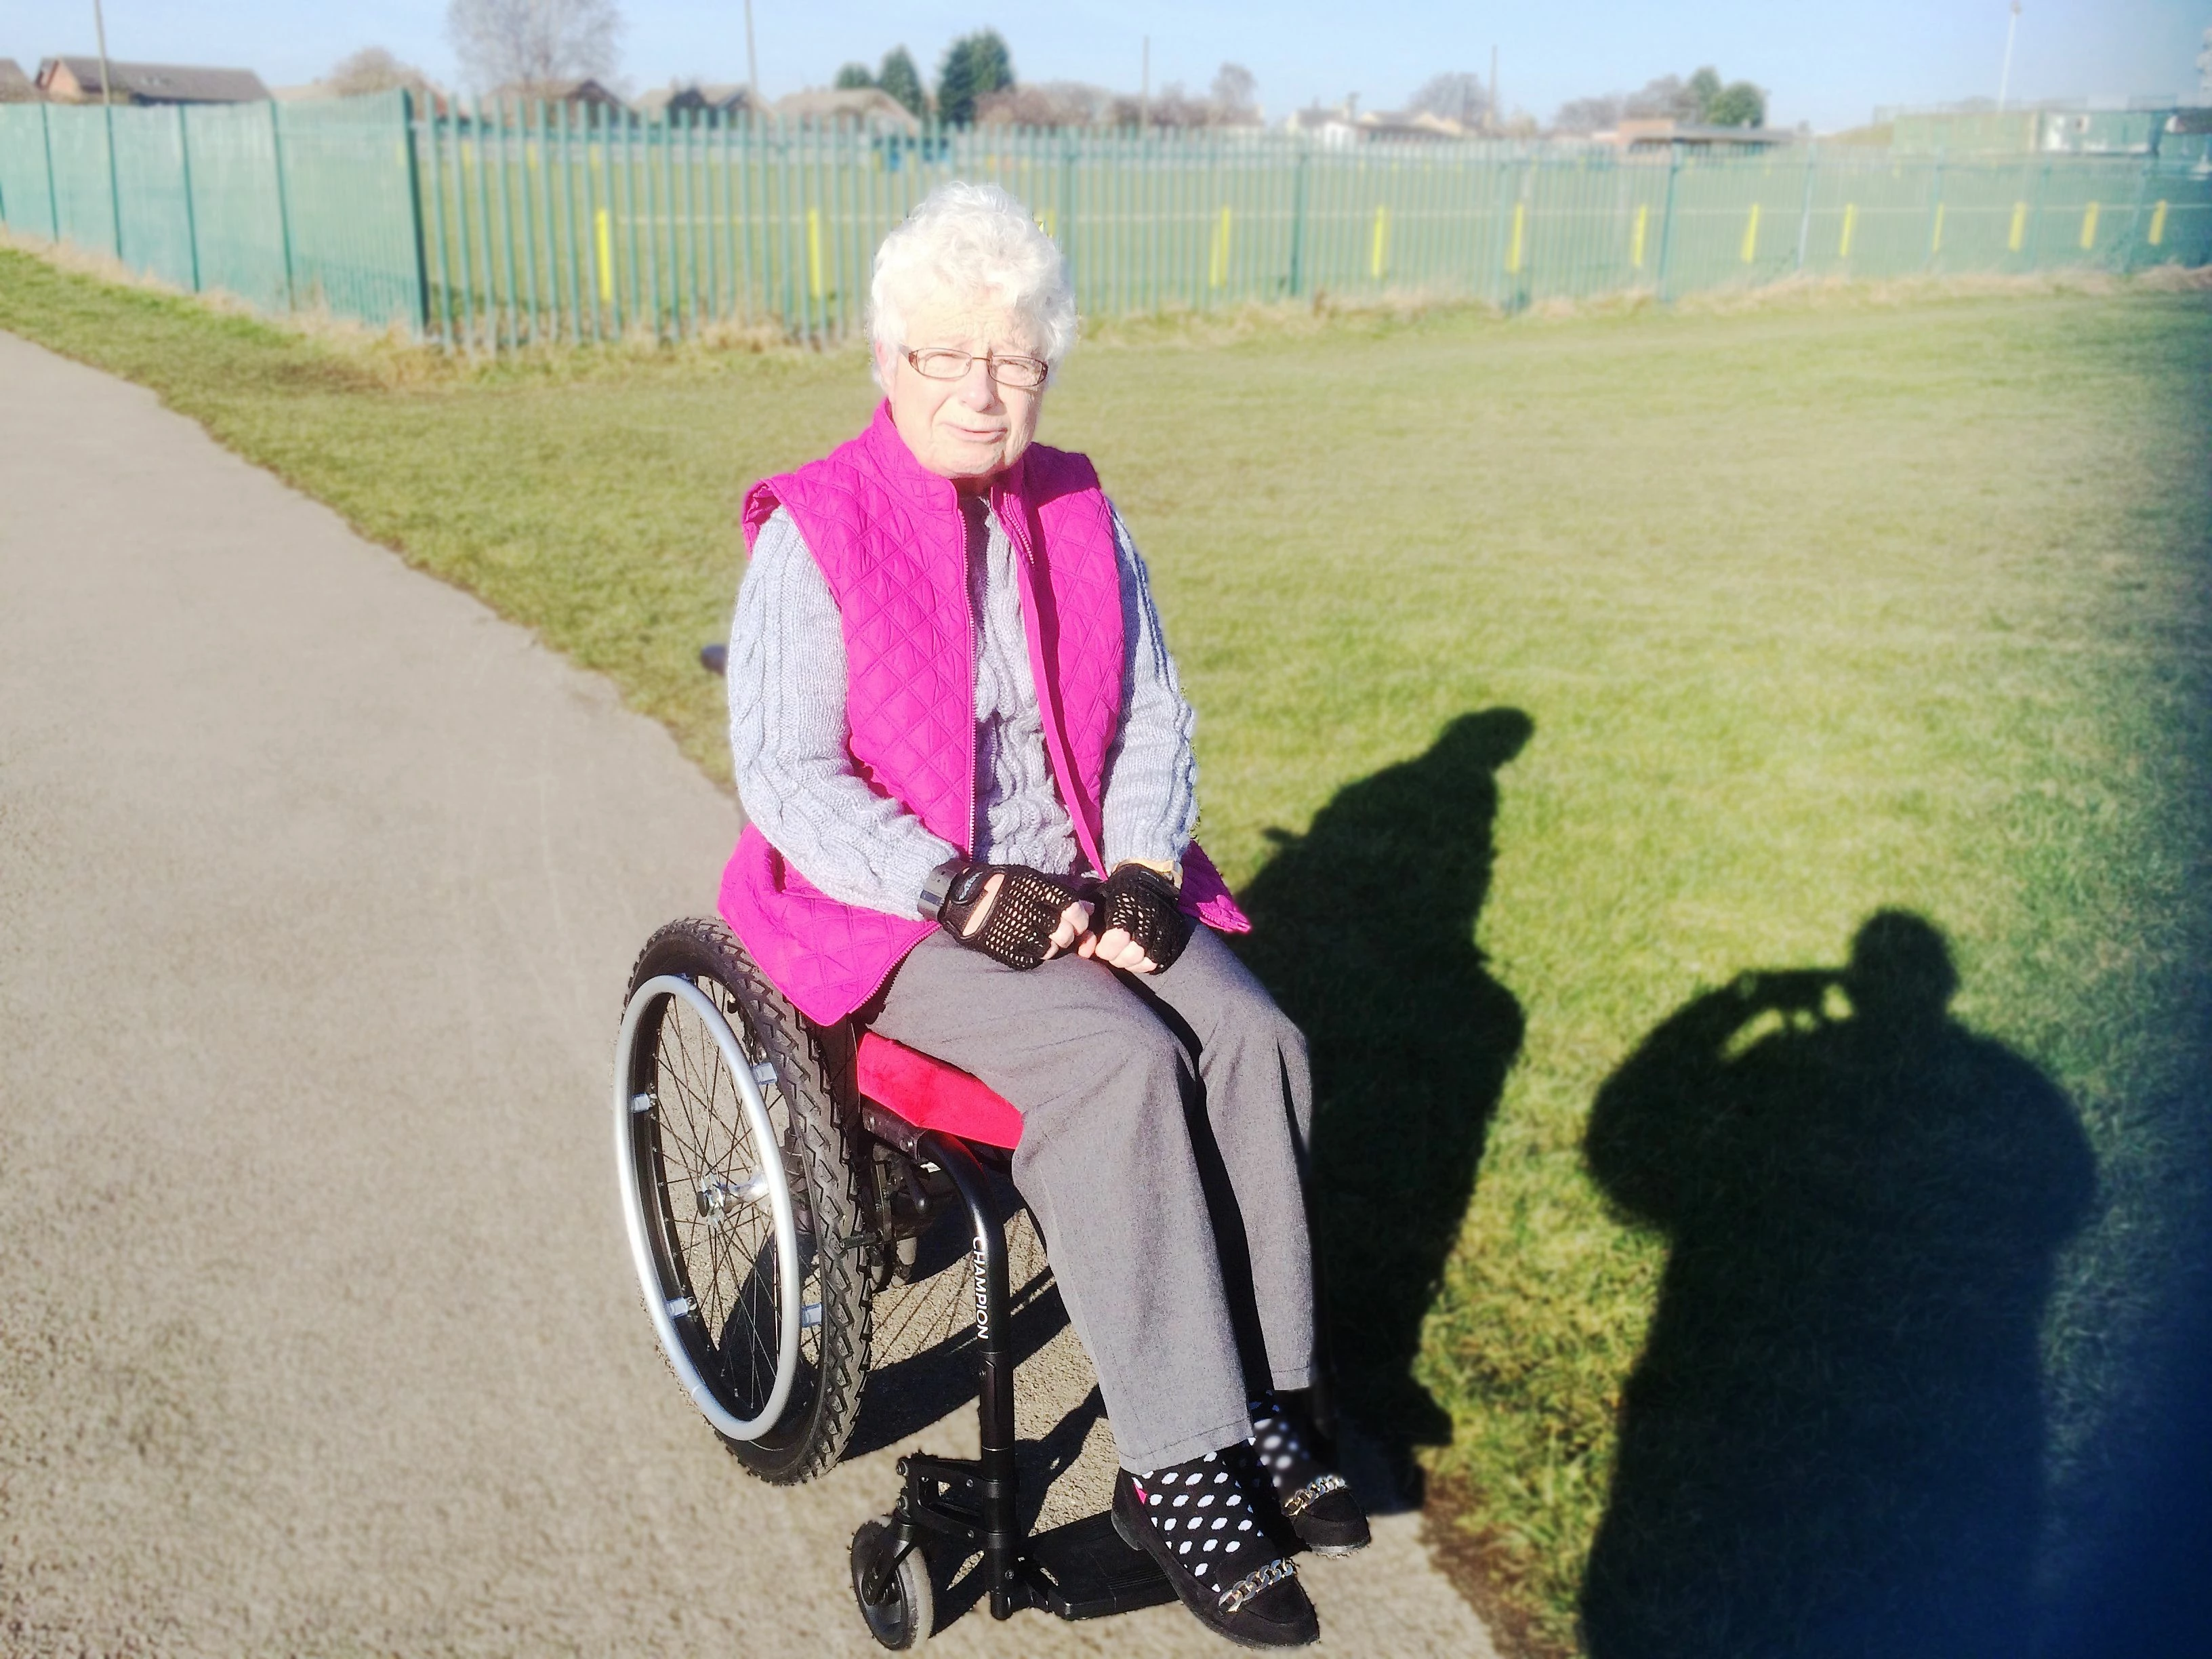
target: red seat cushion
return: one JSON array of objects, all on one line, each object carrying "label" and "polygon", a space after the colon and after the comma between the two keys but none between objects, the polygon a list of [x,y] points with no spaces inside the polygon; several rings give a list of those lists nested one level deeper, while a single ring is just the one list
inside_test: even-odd
[{"label": "red seat cushion", "polygon": [[1022,1119],[1019,1110],[972,1074],[869,1031],[862,1035],[856,1051],[859,1092],[914,1126],[1006,1149],[1015,1148],[1021,1136]]}]

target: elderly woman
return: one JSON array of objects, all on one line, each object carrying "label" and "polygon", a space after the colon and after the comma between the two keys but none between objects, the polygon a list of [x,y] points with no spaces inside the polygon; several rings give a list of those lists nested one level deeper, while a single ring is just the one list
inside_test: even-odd
[{"label": "elderly woman", "polygon": [[1243,918],[1198,846],[1192,711],[1182,694],[1138,551],[1086,458],[1032,442],[1047,386],[1077,333],[1072,288],[1059,250],[999,188],[946,184],[885,240],[876,258],[870,310],[875,375],[886,397],[865,431],[823,459],[754,486],[744,509],[750,556],[727,657],[735,775],[749,822],[725,882],[723,910],[757,963],[811,1018],[848,1018],[980,1077],[1024,1115],[1012,1176],[1045,1235],[1061,1297],[1097,1372],[1122,1465],[1113,1502],[1118,1530],[1159,1559],[1185,1603],[1212,1630],[1254,1645],[1311,1642],[1319,1625],[1284,1548],[1346,1552],[1367,1542],[1368,1525],[1341,1479],[1321,1462],[1302,1396],[1316,1379],[1315,1317],[1304,1176],[1311,1106],[1304,1039],[1212,930],[1243,931]]}]

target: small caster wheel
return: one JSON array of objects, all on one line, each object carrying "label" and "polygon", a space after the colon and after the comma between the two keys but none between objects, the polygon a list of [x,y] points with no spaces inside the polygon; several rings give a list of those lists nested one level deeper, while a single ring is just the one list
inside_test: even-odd
[{"label": "small caster wheel", "polygon": [[893,1516],[886,1516],[864,1522],[854,1534],[851,1548],[852,1580],[856,1601],[872,1634],[885,1650],[902,1650],[919,1645],[931,1636],[934,1623],[933,1591],[927,1560],[918,1542],[900,1554]]}]

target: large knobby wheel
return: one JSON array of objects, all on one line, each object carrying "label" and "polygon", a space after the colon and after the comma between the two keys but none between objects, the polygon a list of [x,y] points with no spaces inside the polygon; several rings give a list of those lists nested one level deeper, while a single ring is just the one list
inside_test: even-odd
[{"label": "large knobby wheel", "polygon": [[855,1533],[851,1547],[851,1575],[856,1601],[872,1636],[886,1649],[902,1651],[927,1640],[934,1627],[933,1588],[926,1556],[918,1544],[900,1553],[891,1516],[865,1522]]},{"label": "large knobby wheel", "polygon": [[781,1485],[805,1480],[835,1465],[851,1434],[867,1363],[871,1308],[853,1141],[821,1042],[719,921],[672,922],[649,939],[633,971],[617,1048],[614,1109],[628,1231],[646,1305],[671,1370],[736,1456],[757,1475]]}]

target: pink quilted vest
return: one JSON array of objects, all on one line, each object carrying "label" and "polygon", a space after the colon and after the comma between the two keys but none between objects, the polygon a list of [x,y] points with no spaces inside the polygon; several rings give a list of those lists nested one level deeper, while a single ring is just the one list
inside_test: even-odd
[{"label": "pink quilted vest", "polygon": [[[975,647],[967,584],[966,533],[954,485],[920,466],[898,435],[884,404],[864,432],[820,460],[756,483],[745,496],[742,522],[748,548],[777,507],[788,510],[836,600],[848,660],[848,747],[859,776],[912,811],[932,831],[966,853],[974,848]],[[1107,500],[1086,458],[1036,444],[991,487],[991,503],[1015,546],[1028,647],[1053,772],[1083,854],[1100,870],[1103,762],[1120,726],[1124,640],[1115,540]],[[806,1016],[827,1024],[866,1003],[934,924],[844,904],[819,891],[748,824],[723,875],[719,908],[759,966]],[[1184,908],[1218,930],[1242,933],[1249,926],[1209,860],[1194,842],[1185,855]]]}]

